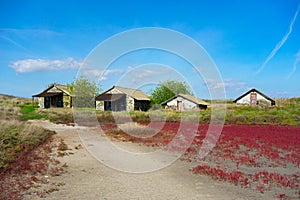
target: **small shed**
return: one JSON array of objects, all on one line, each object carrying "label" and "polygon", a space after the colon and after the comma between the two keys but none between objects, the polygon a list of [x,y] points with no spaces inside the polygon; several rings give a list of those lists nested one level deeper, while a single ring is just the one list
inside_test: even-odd
[{"label": "small shed", "polygon": [[46,89],[40,93],[32,96],[33,102],[35,97],[38,97],[39,107],[42,108],[62,107],[72,107],[72,97],[69,91],[68,92],[68,87],[64,85],[54,84],[52,84]]},{"label": "small shed", "polygon": [[233,101],[235,103],[239,105],[247,105],[256,106],[261,105],[266,106],[275,105],[275,100],[272,99],[263,93],[254,88],[253,88],[242,95]]},{"label": "small shed", "polygon": [[96,108],[97,110],[110,111],[125,111],[138,110],[145,111],[149,109],[150,107],[150,100],[149,96],[140,90],[121,87],[119,86],[113,86],[113,87],[109,89],[101,94],[95,97],[96,104]]},{"label": "small shed", "polygon": [[196,109],[206,109],[209,104],[206,102],[194,96],[186,94],[178,94],[162,103],[160,104],[163,106],[165,106],[165,108],[169,108],[181,111],[191,110]]}]

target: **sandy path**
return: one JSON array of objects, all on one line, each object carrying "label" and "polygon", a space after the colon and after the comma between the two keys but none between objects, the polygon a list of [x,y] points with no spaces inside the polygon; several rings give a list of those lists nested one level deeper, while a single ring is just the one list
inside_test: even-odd
[{"label": "sandy path", "polygon": [[[275,199],[267,193],[261,194],[255,191],[240,188],[227,183],[215,181],[205,176],[191,174],[189,171],[191,163],[184,162],[179,160],[165,168],[154,172],[142,174],[132,174],[120,172],[105,166],[97,160],[84,148],[75,149],[81,142],[75,127],[52,124],[48,122],[37,122],[41,125],[58,133],[54,137],[58,142],[62,137],[65,142],[72,150],[68,151],[74,153],[58,159],[63,163],[67,163],[68,167],[68,172],[60,176],[54,177],[50,177],[51,181],[65,183],[65,185],[59,187],[59,191],[52,192],[46,195],[46,199],[138,199],[223,199]],[[138,145],[128,143],[126,144],[122,143],[122,145],[126,145],[130,148],[145,148]],[[27,195],[24,199],[40,199],[39,197],[32,195]],[[85,131],[95,131],[94,128],[89,128]]]}]

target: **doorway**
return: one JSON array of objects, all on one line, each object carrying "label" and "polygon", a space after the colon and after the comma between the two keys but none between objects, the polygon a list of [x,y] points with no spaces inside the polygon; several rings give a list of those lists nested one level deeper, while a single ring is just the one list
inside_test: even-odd
[{"label": "doorway", "polygon": [[182,109],[182,101],[177,101],[177,110],[181,111]]},{"label": "doorway", "polygon": [[256,106],[257,104],[257,94],[255,93],[251,93],[250,96],[250,105],[252,106]]}]

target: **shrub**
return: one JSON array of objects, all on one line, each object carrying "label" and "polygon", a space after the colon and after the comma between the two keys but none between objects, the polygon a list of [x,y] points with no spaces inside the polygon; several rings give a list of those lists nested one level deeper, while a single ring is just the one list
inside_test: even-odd
[{"label": "shrub", "polygon": [[25,152],[30,150],[36,146],[42,143],[52,135],[55,133],[53,131],[45,130],[44,128],[30,124],[26,124],[22,122],[14,120],[6,121],[2,120],[0,123],[1,130],[0,131],[0,172],[4,172],[4,171],[9,165],[9,164],[13,162],[18,154],[22,152]]},{"label": "shrub", "polygon": [[46,116],[44,117],[52,122],[57,123],[70,123],[74,122],[73,113],[71,108],[53,108],[49,109],[40,109],[38,112],[39,114],[44,115]]},{"label": "shrub", "polygon": [[155,134],[156,134],[156,130],[150,127],[148,127],[144,125],[139,124],[135,122],[131,122],[131,123],[120,124],[117,129],[118,129],[117,132],[124,132],[132,136],[139,137],[149,137]]}]

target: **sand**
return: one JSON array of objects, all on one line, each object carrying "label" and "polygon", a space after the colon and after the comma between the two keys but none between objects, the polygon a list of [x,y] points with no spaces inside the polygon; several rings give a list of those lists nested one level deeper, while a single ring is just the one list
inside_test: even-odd
[{"label": "sand", "polygon": [[[238,199],[275,199],[272,195],[268,193],[262,194],[254,190],[243,188],[224,182],[213,181],[210,177],[192,174],[189,170],[195,164],[179,160],[164,168],[153,172],[137,174],[121,172],[106,166],[91,155],[82,143],[78,134],[78,128],[88,133],[96,132],[100,131],[94,127],[76,127],[54,124],[47,121],[33,121],[33,123],[37,123],[48,129],[56,131],[53,142],[59,142],[62,138],[71,150],[66,151],[67,155],[57,158],[62,163],[67,163],[67,172],[58,176],[48,177],[49,182],[38,188],[33,188],[25,192],[24,199],[42,199],[32,191],[41,190],[46,190],[51,191],[41,197],[48,199],[101,199],[105,200],[114,199],[207,199],[215,200]],[[118,146],[137,152],[153,151],[150,147],[146,147],[142,145],[122,142],[115,142]],[[101,152],[104,154],[109,152]]]}]

